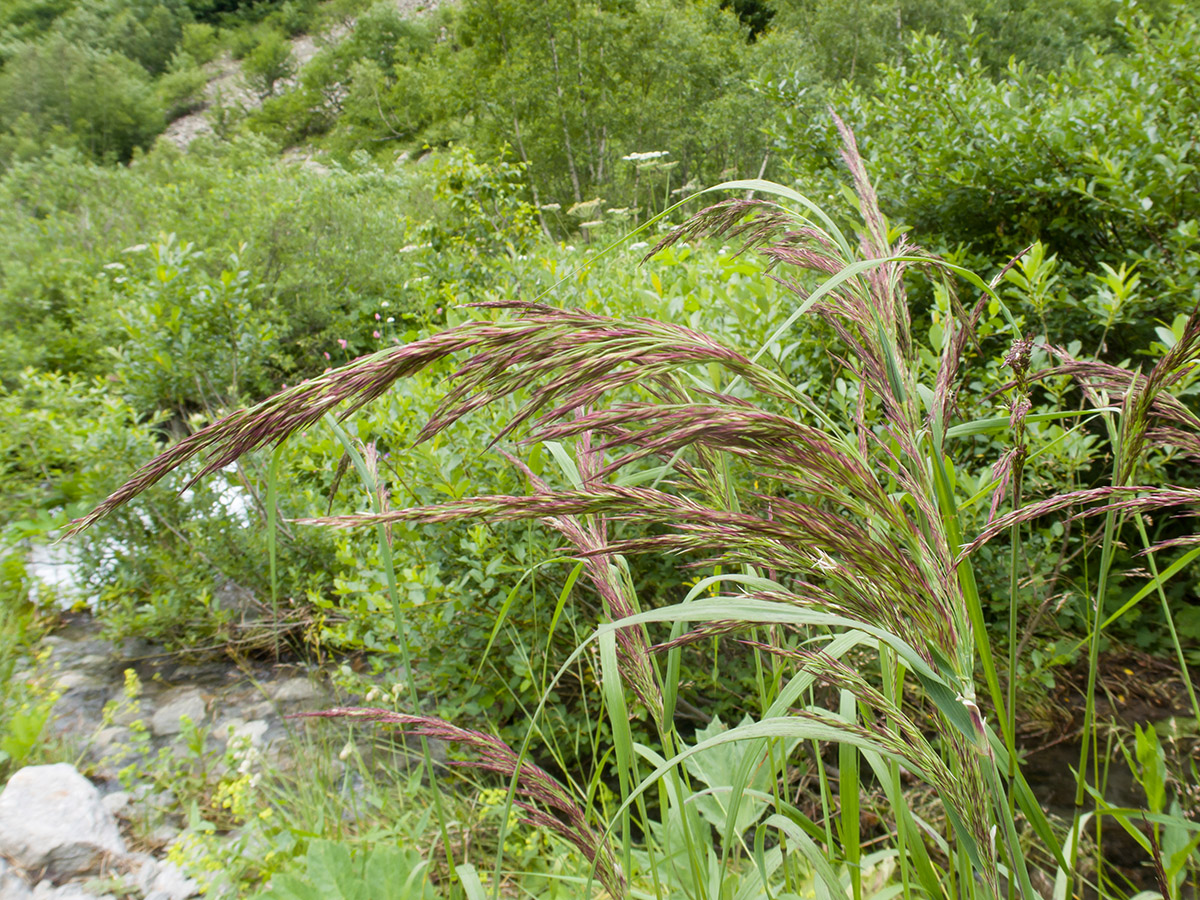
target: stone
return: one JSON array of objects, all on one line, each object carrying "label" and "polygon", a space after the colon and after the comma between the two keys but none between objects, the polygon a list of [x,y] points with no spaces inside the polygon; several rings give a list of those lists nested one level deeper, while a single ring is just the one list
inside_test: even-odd
[{"label": "stone", "polygon": [[111,655],[98,653],[90,653],[82,656],[72,664],[75,669],[86,671],[96,675],[106,675],[108,670],[112,667],[112,659]]},{"label": "stone", "polygon": [[[213,733],[220,741],[227,742],[233,731],[245,725],[245,719],[237,716],[229,716],[218,721],[213,728]],[[228,702],[227,696],[224,700]]]},{"label": "stone", "polygon": [[111,855],[124,855],[126,849],[113,816],[104,806],[96,788],[70,764],[25,767],[14,774],[0,795],[0,851],[22,868],[59,881],[73,876],[97,871]]},{"label": "stone", "polygon": [[32,896],[32,891],[28,884],[22,879],[17,871],[4,859],[0,857],[0,900],[29,900]]},{"label": "stone", "polygon": [[190,688],[179,691],[172,691],[160,698],[160,705],[151,720],[151,730],[156,736],[163,737],[178,734],[183,730],[182,718],[186,715],[197,727],[203,723],[207,714],[207,708],[203,695],[198,689]]},{"label": "stone", "polygon": [[73,670],[64,673],[55,679],[55,689],[64,693],[68,691],[83,688],[87,688],[94,685],[95,680],[94,676],[84,671]]},{"label": "stone", "polygon": [[231,728],[228,732],[229,742],[244,742],[253,747],[261,747],[265,741],[265,737],[270,727],[268,722],[260,719],[242,723]]},{"label": "stone", "polygon": [[235,619],[244,622],[261,619],[265,614],[266,608],[257,598],[251,590],[231,580],[226,580],[214,588],[213,598],[218,608],[232,613]]},{"label": "stone", "polygon": [[148,702],[142,699],[134,703],[129,702],[123,690],[117,690],[109,696],[107,703],[111,704],[115,703],[115,710],[111,716],[112,724],[118,726],[128,726],[139,720],[143,720],[152,710],[148,708]]},{"label": "stone", "polygon": [[132,799],[130,794],[125,791],[117,791],[103,797],[102,802],[104,806],[114,817],[119,816],[129,807]]},{"label": "stone", "polygon": [[295,703],[314,700],[320,696],[319,692],[307,677],[297,676],[273,685],[268,688],[268,695],[278,703]]},{"label": "stone", "polygon": [[152,855],[145,853],[135,853],[126,858],[122,863],[128,874],[129,880],[143,897],[151,893],[154,881],[158,874],[158,864]]},{"label": "stone", "polygon": [[199,894],[199,886],[196,881],[187,877],[183,871],[176,865],[168,861],[162,861],[157,864],[157,871],[148,894],[164,894],[170,900],[184,900]]},{"label": "stone", "polygon": [[248,719],[268,719],[275,715],[277,711],[270,701],[256,704],[248,705],[241,710],[242,714]]},{"label": "stone", "polygon": [[57,887],[49,880],[43,880],[35,888],[32,894],[32,900],[114,900],[111,894],[96,895],[87,890],[85,885],[77,883],[69,883]]},{"label": "stone", "polygon": [[131,744],[132,730],[121,726],[110,726],[98,730],[92,738],[90,746],[95,751],[101,755],[113,748]]},{"label": "stone", "polygon": [[181,833],[181,829],[168,823],[163,823],[151,830],[146,836],[146,842],[153,846],[165,849],[171,846],[178,838]]}]

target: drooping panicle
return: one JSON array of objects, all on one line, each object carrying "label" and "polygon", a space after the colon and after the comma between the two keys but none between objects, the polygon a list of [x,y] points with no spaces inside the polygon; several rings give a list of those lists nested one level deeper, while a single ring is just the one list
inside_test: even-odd
[{"label": "drooping panicle", "polygon": [[516,803],[525,814],[525,823],[554,831],[575,846],[595,868],[596,877],[613,898],[624,896],[624,876],[609,844],[587,821],[586,815],[573,795],[556,779],[535,763],[521,759],[506,743],[485,733],[463,728],[433,717],[404,714],[377,708],[340,707],[324,711],[301,713],[296,717],[344,718],[397,726],[404,733],[457,744],[470,748],[478,758],[468,761],[450,761],[449,765],[476,768],[516,780],[517,792],[523,799]]}]

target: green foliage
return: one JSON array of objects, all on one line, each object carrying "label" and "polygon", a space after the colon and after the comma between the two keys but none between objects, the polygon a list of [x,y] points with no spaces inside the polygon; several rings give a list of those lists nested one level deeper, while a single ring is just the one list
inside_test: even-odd
[{"label": "green foliage", "polygon": [[[1092,44],[1128,52],[1118,19],[1129,7],[1118,0],[1062,0],[1052,3],[1031,4],[1017,0],[990,0],[986,2],[911,0],[853,0],[849,4],[807,0],[803,2],[778,4],[771,26],[792,39],[796,54],[829,84],[845,80],[868,84],[880,66],[920,66],[920,53],[910,45],[915,35],[930,35],[979,58],[985,75],[1004,70],[1011,60],[1049,73]],[[1176,0],[1152,0],[1136,7],[1163,20],[1182,5]]]},{"label": "green foliage", "polygon": [[317,900],[324,897],[333,900],[432,900],[436,895],[424,872],[425,864],[414,850],[394,846],[378,845],[354,859],[346,845],[326,840],[315,840],[309,843],[303,874],[285,873],[275,876],[269,889],[254,896],[260,900]]},{"label": "green foliage", "polygon": [[[348,39],[321,54],[303,75],[296,94],[270,102],[251,124],[289,143],[317,135],[339,157],[358,149],[386,151],[394,140],[413,146],[463,140],[483,158],[511,152],[523,163],[535,204],[558,202],[564,207],[602,193],[617,207],[632,205],[633,173],[620,163],[627,153],[666,149],[677,165],[666,192],[692,180],[713,179],[728,171],[755,172],[761,167],[764,145],[757,129],[738,127],[761,109],[747,81],[777,51],[749,45],[735,17],[712,8],[655,0],[637,4],[579,3],[568,0],[547,3],[507,0],[501,3],[466,3],[458,12],[416,20],[402,18],[391,3],[379,3],[361,17]],[[663,200],[656,195],[650,205],[660,209]]]},{"label": "green foliage", "polygon": [[96,160],[128,161],[136,149],[147,146],[163,128],[163,112],[148,76],[140,66],[122,55],[77,45],[61,35],[40,43],[19,45],[0,72],[0,164],[37,155],[50,146],[74,146]]},{"label": "green foliage", "polygon": [[294,75],[296,67],[289,42],[281,33],[271,30],[265,33],[254,47],[242,59],[243,76],[250,88],[263,98],[274,95],[279,84]]},{"label": "green foliage", "polygon": [[[391,252],[405,241],[408,181],[370,169],[353,173],[339,170],[328,177],[273,161],[268,144],[248,139],[187,158],[166,146],[126,169],[93,166],[65,152],[13,168],[0,183],[0,219],[6,250],[0,300],[3,313],[29,322],[28,328],[4,332],[5,362],[0,377],[10,379],[26,364],[102,374],[111,370],[103,348],[120,344],[128,335],[118,306],[136,295],[145,300],[162,291],[178,293],[172,305],[210,302],[200,295],[247,290],[260,308],[251,313],[257,323],[267,316],[280,336],[274,367],[280,379],[319,371],[337,339],[359,334],[384,299],[395,298],[393,308],[402,316],[422,311],[422,298],[400,294],[409,266]],[[206,252],[189,257],[186,276],[161,285],[146,253],[125,253],[128,248],[154,244],[170,233]],[[186,328],[211,334],[224,325],[185,322]],[[242,381],[241,390],[261,394],[270,384]],[[227,268],[236,277],[228,289],[220,280]],[[187,391],[196,393],[194,372],[186,373]],[[240,252],[240,264],[230,269],[228,256]],[[358,209],[362,201],[373,211],[364,217]],[[237,282],[238,272],[250,272],[248,280]],[[220,347],[192,351],[220,354]]]},{"label": "green foliage", "polygon": [[[910,44],[904,65],[884,68],[869,88],[846,88],[831,100],[865,136],[863,150],[880,179],[883,203],[897,219],[912,226],[917,240],[934,250],[968,246],[972,260],[1007,258],[1037,240],[1049,251],[1055,290],[1041,289],[1034,299],[1038,318],[1029,322],[1057,344],[1079,339],[1089,351],[1105,343],[1109,358],[1120,359],[1153,340],[1152,327],[1197,304],[1200,261],[1195,249],[1198,208],[1190,141],[1200,123],[1196,74],[1200,66],[1200,24],[1180,6],[1172,23],[1155,28],[1133,14],[1122,18],[1122,36],[1133,51],[1122,57],[1083,47],[1073,61],[1054,71],[1014,65],[990,79],[977,55],[965,59],[947,42],[927,37]],[[779,126],[780,147],[795,155],[798,176],[830,156],[831,132],[797,118]]]},{"label": "green foliage", "polygon": [[[0,8],[0,46],[22,41],[34,39],[46,33],[57,19],[74,6],[76,0],[13,0]],[[5,59],[8,55],[7,48],[0,52]]]},{"label": "green foliage", "polygon": [[142,66],[150,74],[157,75],[165,72],[186,25],[192,22],[192,14],[184,0],[80,0],[71,11],[57,22],[55,31],[72,42],[120,54]]},{"label": "green foliage", "polygon": [[230,255],[218,276],[209,280],[202,269],[202,252],[190,244],[179,243],[171,233],[152,245],[127,248],[124,261],[108,263],[103,273],[114,282],[119,317],[125,334],[121,347],[115,350],[114,377],[138,410],[168,410],[180,416],[197,409],[215,409],[235,402],[245,389],[262,383],[264,363],[273,341],[272,308],[261,299],[262,285],[254,285],[241,260],[242,247]]},{"label": "green foliage", "polygon": [[182,28],[178,50],[199,65],[203,65],[215,59],[220,49],[219,41],[216,29],[212,25],[198,22],[186,23]]},{"label": "green foliage", "polygon": [[194,59],[185,53],[179,52],[171,59],[170,70],[157,81],[155,86],[167,119],[172,120],[202,108],[205,102],[205,89],[209,80],[206,72],[197,66]]},{"label": "green foliage", "polygon": [[[693,328],[746,353],[805,400],[762,399],[762,411],[827,426],[832,441],[859,434],[883,491],[916,517],[925,509],[903,479],[925,471],[941,479],[926,535],[951,526],[972,536],[1009,508],[1110,481],[1112,409],[1081,410],[1080,379],[1051,373],[1025,389],[1031,407],[1016,436],[1009,415],[1023,400],[1005,356],[1015,335],[1033,333],[1032,372],[1061,362],[1043,341],[1082,361],[1098,355],[1132,378],[1190,340],[1186,313],[1200,300],[1194,151],[1199,35],[1195,17],[1175,2],[1122,10],[1105,0],[1049,4],[805,4],[583,0],[472,2],[406,18],[392,2],[276,3],[23,0],[0,9],[0,317],[22,324],[0,335],[0,476],[0,591],[27,596],[26,547],[117,486],[130,467],[241,404],[470,317],[461,303],[546,297],[595,315],[648,316]],[[592,821],[612,824],[635,890],[748,897],[865,891],[870,879],[934,897],[1018,837],[946,819],[942,837],[965,848],[956,862],[904,811],[893,822],[899,844],[874,856],[862,851],[871,788],[906,809],[900,765],[875,745],[842,747],[837,788],[828,787],[827,757],[794,755],[796,739],[831,734],[771,721],[808,702],[837,734],[903,721],[914,693],[961,667],[952,689],[969,698],[973,661],[916,658],[833,644],[863,680],[833,667],[841,697],[811,691],[819,669],[786,629],[760,628],[754,647],[704,630],[658,658],[675,722],[655,722],[655,700],[622,692],[633,676],[604,622],[613,611],[560,538],[525,522],[392,522],[389,548],[365,533],[317,530],[291,521],[389,504],[395,509],[527,494],[529,481],[490,442],[528,396],[520,391],[415,448],[418,427],[435,415],[453,366],[447,361],[401,383],[346,425],[349,446],[376,453],[384,499],[365,497],[336,438],[317,424],[278,453],[278,509],[267,511],[266,458],[251,456],[182,493],[188,466],[87,534],[83,573],[110,633],[146,635],[179,646],[222,642],[263,653],[282,632],[320,657],[366,650],[381,672],[395,669],[399,646],[389,584],[394,576],[423,703],[520,744],[532,720],[542,761],[564,776]],[[944,454],[931,449],[935,377],[974,293],[948,279],[914,280],[911,341],[895,340],[872,388],[826,322],[780,328],[796,302],[733,242],[713,254],[679,243],[637,269],[647,242],[600,257],[542,237],[603,245],[702,184],[781,165],[828,205],[855,212],[823,113],[829,100],[858,127],[894,242],[903,230],[953,263],[993,269],[1029,247],[1002,276],[964,347]],[[964,604],[993,703],[1004,677],[1031,703],[1078,654],[1081,635],[1109,633],[1194,660],[1200,628],[1187,553],[1168,556],[1148,583],[1129,518],[1104,535],[1098,595],[1095,530],[1046,515],[975,551]],[[244,888],[310,848],[264,897],[360,891],[371,867],[400,865],[392,851],[336,849],[309,836],[347,838],[336,802],[357,803],[346,790],[308,802],[321,827],[254,820],[264,798],[239,776],[216,776],[200,766],[157,764],[203,796],[181,853]],[[686,570],[669,552],[629,557],[616,569],[662,641],[685,632],[693,618],[754,620],[735,578],[777,578],[775,564]],[[1188,875],[1187,773],[1172,771],[1141,729],[1130,762],[1146,787],[1157,847],[1132,813],[1095,808],[1136,832],[1175,885]],[[217,138],[142,152],[164,121],[201,103],[208,64],[225,49],[237,56],[263,107],[244,116],[216,103]],[[741,446],[716,464],[680,448],[688,476],[714,479],[700,501],[729,516],[798,500],[797,482],[748,465]],[[560,845],[505,837],[517,815],[494,796],[486,805],[487,851],[526,872]],[[578,486],[582,447],[560,438],[514,451],[558,495]],[[970,769],[973,721],[943,693],[929,695],[946,728],[931,758]],[[1130,462],[1137,483],[1194,483],[1185,448],[1162,445]],[[715,364],[691,369],[670,389],[745,403],[748,387]],[[30,754],[44,710],[4,702],[0,746],[15,758]],[[296,73],[284,35],[354,19],[354,28]],[[917,462],[906,466],[884,401],[899,384],[919,423]],[[279,599],[279,615],[247,625],[226,606],[232,588]],[[611,519],[610,539],[651,545],[676,524]],[[795,779],[811,782],[827,828],[786,803]],[[1182,369],[1172,376],[1172,396],[1193,407],[1200,374]],[[1188,536],[1188,522],[1164,515],[1149,525],[1153,541]],[[1007,490],[1001,463],[1017,441],[1024,457],[1018,489]],[[645,469],[630,465],[628,487],[682,490]],[[799,566],[822,585],[841,555]],[[547,893],[583,890],[558,869],[545,879]],[[768,714],[783,688],[807,679],[776,716]],[[226,849],[217,834],[236,823],[245,837]],[[645,772],[681,752],[654,787]],[[554,675],[589,634],[596,646]],[[621,401],[647,401],[646,385],[632,385]],[[277,149],[294,144],[302,162],[280,162]],[[1160,609],[1137,606],[1158,587]]]},{"label": "green foliage", "polygon": [[36,642],[40,629],[32,609],[20,598],[9,592],[8,585],[0,580],[0,782],[6,781],[11,773],[25,765],[37,762],[47,754],[48,744],[43,738],[43,732],[52,708],[58,698],[44,675],[35,673]]}]

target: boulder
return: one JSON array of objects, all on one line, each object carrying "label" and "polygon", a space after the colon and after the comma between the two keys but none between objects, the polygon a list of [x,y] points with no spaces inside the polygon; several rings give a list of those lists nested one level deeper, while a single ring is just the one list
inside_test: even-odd
[{"label": "boulder", "polygon": [[109,856],[124,855],[126,848],[113,815],[105,808],[98,790],[70,764],[25,767],[14,774],[0,795],[0,853],[7,856],[23,869],[56,881],[98,871]]},{"label": "boulder", "polygon": [[244,742],[253,747],[261,747],[269,730],[269,722],[260,719],[233,725],[227,732],[230,741],[239,742]]},{"label": "boulder", "polygon": [[320,693],[307,677],[297,676],[266,687],[270,697],[278,703],[298,703],[316,700],[320,697]]},{"label": "boulder", "polygon": [[185,715],[197,726],[203,724],[207,713],[207,707],[203,696],[198,689],[190,688],[180,691],[173,691],[161,698],[159,707],[152,717],[151,728],[153,734],[160,737],[178,734],[183,730],[182,720]]},{"label": "boulder", "polygon": [[170,900],[185,900],[199,894],[199,885],[193,880],[187,877],[179,867],[169,861],[160,861],[158,865],[156,875],[147,894],[152,895],[156,894],[161,895]]},{"label": "boulder", "polygon": [[22,879],[17,871],[12,868],[6,860],[0,857],[0,900],[29,900],[32,896],[32,891],[28,884]]},{"label": "boulder", "polygon": [[49,880],[44,880],[35,887],[31,896],[31,900],[115,900],[110,893],[98,896],[88,890],[86,886],[78,883],[72,883],[56,886]]}]

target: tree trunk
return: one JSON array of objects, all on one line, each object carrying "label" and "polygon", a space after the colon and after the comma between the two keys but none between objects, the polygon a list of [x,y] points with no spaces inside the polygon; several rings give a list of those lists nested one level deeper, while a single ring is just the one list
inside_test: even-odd
[{"label": "tree trunk", "polygon": [[552,240],[554,239],[549,229],[542,209],[539,191],[533,176],[529,160],[524,148],[519,121],[514,105],[514,109],[512,118],[515,144],[521,160],[525,165],[525,169],[540,224],[545,235]]},{"label": "tree trunk", "polygon": [[570,136],[569,125],[566,113],[559,61],[554,31],[551,23],[547,19],[546,24],[554,69],[555,86],[563,134],[565,153],[573,189],[574,198],[576,203],[582,202],[581,186],[575,164]]}]

